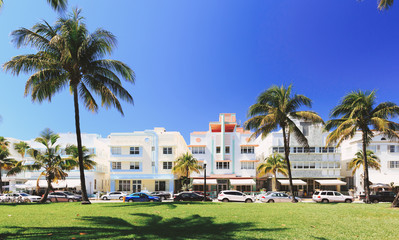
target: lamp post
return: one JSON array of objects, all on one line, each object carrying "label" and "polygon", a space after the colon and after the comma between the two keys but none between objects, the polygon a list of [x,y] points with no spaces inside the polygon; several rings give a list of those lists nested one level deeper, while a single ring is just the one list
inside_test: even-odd
[{"label": "lamp post", "polygon": [[203,200],[205,203],[206,199],[206,168],[207,162],[205,159],[203,163],[204,173],[204,200]]}]

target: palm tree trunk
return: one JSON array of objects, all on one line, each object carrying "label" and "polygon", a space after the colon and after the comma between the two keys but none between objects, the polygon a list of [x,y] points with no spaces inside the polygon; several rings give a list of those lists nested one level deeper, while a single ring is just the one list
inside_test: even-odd
[{"label": "palm tree trunk", "polygon": [[395,201],[393,201],[391,206],[392,208],[399,207],[399,191],[397,194],[396,192],[396,196],[394,200]]},{"label": "palm tree trunk", "polygon": [[287,137],[286,128],[285,126],[282,126],[283,135],[284,141],[285,159],[287,164],[289,180],[289,190],[291,194],[292,198],[292,202],[295,203],[295,199],[293,189],[292,177],[290,165],[289,156],[289,142]]},{"label": "palm tree trunk", "polygon": [[367,133],[363,132],[363,141],[362,145],[363,149],[364,165],[363,163],[364,169],[364,186],[366,203],[370,203],[370,197],[369,180],[368,167],[367,150],[366,142],[367,140]]},{"label": "palm tree trunk", "polygon": [[50,177],[46,179],[48,180],[47,181],[48,187],[47,187],[45,192],[43,196],[40,201],[40,203],[44,203],[48,200],[47,199],[50,189],[52,189],[52,187],[51,183],[52,179]]},{"label": "palm tree trunk", "polygon": [[2,176],[1,167],[1,163],[0,165],[0,194],[4,193],[3,192],[3,187]]},{"label": "palm tree trunk", "polygon": [[82,198],[82,204],[90,204],[90,202],[88,198],[87,193],[85,182],[84,168],[83,159],[82,142],[81,138],[80,123],[79,111],[78,94],[77,86],[75,85],[73,88],[74,101],[75,117],[75,123],[77,139],[78,154],[80,175],[81,184]]},{"label": "palm tree trunk", "polygon": [[274,171],[274,175],[273,179],[272,186],[273,191],[277,191],[277,176],[276,178],[277,171]]}]

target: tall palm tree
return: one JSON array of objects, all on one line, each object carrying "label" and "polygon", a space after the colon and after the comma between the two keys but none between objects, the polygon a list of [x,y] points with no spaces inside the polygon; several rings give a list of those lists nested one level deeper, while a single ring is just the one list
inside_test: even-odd
[{"label": "tall palm tree", "polygon": [[[350,169],[352,169],[352,175],[354,175],[358,169],[362,168],[362,166],[364,171],[365,166],[364,162],[365,158],[363,155],[363,151],[360,151],[355,154],[355,158],[354,158],[349,162],[348,167]],[[378,170],[380,170],[381,166],[379,158],[375,155],[373,151],[369,150],[366,151],[367,163],[368,167],[371,168]],[[363,179],[364,182],[367,180]]]},{"label": "tall palm tree", "polygon": [[[311,108],[311,100],[304,95],[292,94],[292,84],[287,87],[283,85],[281,87],[273,86],[259,95],[256,103],[249,108],[248,115],[249,119],[244,124],[245,128],[249,130],[255,130],[251,137],[253,139],[259,136],[264,138],[271,132],[276,129],[281,128],[283,135],[285,159],[287,166],[289,181],[289,190],[292,196],[294,196],[290,163],[289,159],[290,149],[290,139],[292,134],[295,137],[298,143],[308,148],[308,141],[302,132],[293,120],[302,120],[313,123],[323,123],[323,121],[319,115],[312,111],[296,111],[303,105]],[[296,198],[292,198],[294,203]]]},{"label": "tall palm tree", "polygon": [[18,142],[20,143],[14,143],[14,150],[15,150],[21,155],[22,159],[22,161],[25,157],[25,155],[28,149],[30,149],[30,148],[29,144],[23,141]]},{"label": "tall palm tree", "polygon": [[[54,10],[61,12],[66,10],[67,6],[68,0],[47,0],[47,1]],[[3,5],[3,2],[5,1],[1,0],[0,1],[0,9]]]},{"label": "tall palm tree", "polygon": [[3,193],[3,188],[2,173],[2,169],[7,170],[9,170],[15,165],[16,161],[10,158],[9,159],[10,153],[8,147],[9,143],[4,137],[0,136],[0,193]]},{"label": "tall palm tree", "polygon": [[184,181],[187,187],[190,182],[189,178],[191,173],[194,172],[199,173],[203,166],[199,165],[198,160],[194,158],[191,153],[186,152],[188,153],[183,154],[175,161],[175,165],[172,169],[172,173],[179,175],[181,178],[185,178]]},{"label": "tall palm tree", "polygon": [[394,1],[395,0],[379,0],[378,4],[378,8],[381,10],[386,10],[392,6]]},{"label": "tall palm tree", "polygon": [[268,174],[273,174],[273,176],[272,187],[273,191],[277,191],[277,174],[279,173],[285,176],[289,175],[288,174],[287,169],[287,164],[284,160],[284,158],[282,155],[275,153],[264,159],[264,162],[260,164],[257,168],[258,176],[262,176]]},{"label": "tall palm tree", "polygon": [[72,161],[67,159],[62,159],[58,153],[60,149],[60,145],[55,144],[60,137],[60,136],[49,129],[45,129],[35,141],[42,144],[45,148],[44,152],[40,151],[36,149],[30,149],[29,152],[34,159],[34,163],[26,166],[27,169],[32,170],[40,170],[42,171],[37,180],[37,185],[39,185],[39,181],[42,176],[45,176],[47,183],[47,187],[45,193],[40,201],[42,203],[46,202],[49,192],[52,188],[52,182],[56,182],[59,180],[64,180],[68,175],[65,171],[69,169],[71,165],[76,164]]},{"label": "tall palm tree", "polygon": [[75,114],[75,123],[79,160],[79,164],[83,204],[90,203],[87,194],[85,181],[79,110],[79,99],[83,101],[84,107],[93,112],[97,112],[98,108],[94,95],[101,97],[101,105],[107,108],[114,106],[123,116],[122,107],[118,98],[133,104],[133,99],[127,90],[122,87],[120,76],[130,83],[134,83],[134,72],[125,64],[117,60],[103,59],[106,55],[110,54],[116,45],[116,37],[109,32],[99,28],[93,33],[89,33],[80,14],[81,10],[75,9],[71,15],[59,18],[56,24],[52,26],[45,22],[37,24],[30,29],[22,28],[11,33],[14,43],[19,47],[28,45],[38,49],[38,53],[17,56],[8,62],[4,64],[4,68],[16,75],[23,73],[33,73],[28,80],[25,87],[25,96],[31,94],[32,101],[41,102],[45,100],[51,101],[53,96],[65,88],[69,88],[73,98]]},{"label": "tall palm tree", "polygon": [[[82,146],[83,155],[84,169],[86,170],[90,170],[95,168],[96,162],[91,159],[95,157],[95,155],[93,154],[89,154],[89,149],[88,149],[84,146]],[[78,149],[76,145],[70,145],[65,148],[66,153],[71,156],[68,158],[66,158],[72,160],[77,163],[76,164],[75,166],[79,166],[79,156]]]},{"label": "tall palm tree", "polygon": [[[341,101],[331,112],[331,118],[337,118],[329,120],[326,124],[325,129],[329,131],[335,129],[328,135],[327,144],[336,142],[337,148],[344,140],[353,138],[358,131],[360,131],[362,139],[362,153],[367,152],[367,147],[375,133],[371,130],[374,130],[382,133],[391,139],[399,136],[395,131],[399,129],[399,124],[389,120],[399,115],[399,107],[395,104],[391,102],[383,102],[376,106],[376,96],[375,91],[369,92],[365,92],[360,90],[358,91],[354,91],[346,95]],[[367,154],[363,156],[364,160],[364,187],[366,198],[366,202],[370,204],[369,197],[370,193]]]}]

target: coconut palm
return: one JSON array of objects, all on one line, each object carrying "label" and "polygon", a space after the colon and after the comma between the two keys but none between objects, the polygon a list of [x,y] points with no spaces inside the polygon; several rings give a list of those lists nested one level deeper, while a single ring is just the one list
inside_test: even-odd
[{"label": "coconut palm", "polygon": [[[95,168],[96,162],[92,160],[90,160],[96,156],[93,154],[89,154],[89,149],[88,149],[84,146],[82,146],[84,167],[85,170],[90,170]],[[79,156],[78,149],[76,145],[70,145],[65,148],[66,154],[70,155],[70,157],[66,159],[72,160],[77,163],[76,164],[75,166],[79,166]]]},{"label": "coconut palm", "polygon": [[25,155],[28,149],[30,149],[30,148],[29,144],[23,141],[18,142],[20,143],[14,143],[14,150],[15,150],[21,155],[22,159],[22,161],[25,157]]},{"label": "coconut palm", "polygon": [[[355,154],[355,158],[354,158],[349,162],[348,167],[350,169],[352,169],[352,175],[354,175],[358,169],[363,168],[363,171],[365,166],[364,161],[365,159],[363,155],[363,151],[360,151]],[[366,151],[367,163],[368,167],[371,168],[378,170],[380,170],[381,166],[379,158],[375,155],[373,151],[369,150]],[[364,178],[364,182],[366,181]]]},{"label": "coconut palm", "polygon": [[90,203],[87,196],[84,173],[84,166],[80,125],[79,100],[82,100],[85,107],[92,112],[97,112],[98,106],[95,96],[101,97],[101,105],[107,108],[114,107],[123,115],[120,99],[133,104],[133,97],[123,88],[119,75],[130,83],[134,83],[134,72],[124,63],[115,60],[103,59],[106,55],[110,54],[116,45],[116,37],[109,32],[99,28],[93,33],[89,33],[78,9],[68,16],[59,18],[56,24],[52,26],[45,22],[37,24],[30,29],[22,28],[11,33],[12,38],[17,47],[26,46],[31,46],[38,49],[38,53],[17,56],[8,62],[4,64],[4,68],[16,75],[23,73],[33,73],[27,81],[25,88],[25,96],[31,94],[32,101],[39,102],[46,100],[50,101],[54,95],[67,87],[73,96],[75,115],[75,122],[79,160],[80,175],[83,203]]},{"label": "coconut palm", "polygon": [[0,193],[3,193],[2,171],[2,169],[7,170],[5,171],[9,170],[15,165],[16,161],[13,159],[9,158],[10,154],[8,147],[9,143],[4,137],[0,136]]},{"label": "coconut palm", "polygon": [[202,166],[198,164],[198,160],[193,157],[190,153],[184,153],[186,154],[182,154],[175,162],[175,166],[172,169],[172,173],[179,175],[182,178],[184,178],[184,182],[183,185],[185,184],[187,187],[190,183],[190,174],[193,172],[199,173],[202,168]]},{"label": "coconut palm", "polygon": [[381,10],[385,10],[392,6],[394,1],[395,0],[379,0],[378,4],[378,8]]},{"label": "coconut palm", "polygon": [[259,177],[263,176],[267,174],[273,174],[272,187],[273,191],[277,191],[277,174],[279,173],[285,176],[289,175],[288,174],[287,169],[287,165],[282,155],[275,153],[264,159],[264,162],[259,165],[258,165],[257,169],[258,175]]},{"label": "coconut palm", "polygon": [[[249,130],[255,130],[251,137],[253,139],[259,136],[264,138],[271,132],[276,129],[281,128],[283,134],[285,159],[287,166],[289,181],[289,190],[292,196],[294,196],[293,190],[292,177],[289,158],[290,148],[290,140],[291,136],[295,137],[298,143],[308,148],[308,141],[302,132],[293,120],[302,120],[313,123],[323,123],[323,121],[319,115],[312,111],[297,111],[297,109],[303,105],[311,108],[311,100],[304,95],[292,94],[292,84],[287,87],[283,85],[281,87],[273,86],[259,95],[256,103],[249,108],[248,115],[249,119],[244,124],[245,128]],[[296,198],[292,198],[294,203]]]},{"label": "coconut palm", "polygon": [[366,155],[363,156],[364,160],[364,189],[366,197],[366,202],[369,203],[369,197],[370,193],[369,184],[368,164],[367,157],[367,147],[375,133],[373,130],[377,131],[385,135],[390,139],[399,137],[399,135],[394,131],[399,130],[399,124],[389,120],[389,119],[399,115],[399,107],[395,104],[391,102],[384,102],[376,106],[375,97],[376,99],[375,91],[369,92],[359,91],[348,93],[335,108],[331,112],[331,118],[337,118],[327,121],[325,128],[329,131],[335,129],[328,135],[327,144],[336,142],[337,148],[345,140],[353,138],[359,130],[361,134],[362,144],[362,153],[366,152]]},{"label": "coconut palm", "polygon": [[[60,12],[64,11],[67,7],[67,5],[68,1],[66,0],[47,0],[47,1],[53,9]],[[4,1],[2,0],[0,0],[0,9],[3,5]]]},{"label": "coconut palm", "polygon": [[37,180],[37,186],[39,186],[39,181],[41,177],[45,176],[47,183],[47,187],[45,193],[40,201],[42,203],[46,202],[49,191],[53,189],[51,183],[60,180],[64,180],[68,175],[66,172],[66,170],[70,169],[71,165],[76,164],[72,161],[67,159],[62,159],[58,153],[60,149],[60,145],[55,144],[60,137],[48,128],[41,132],[40,137],[36,138],[35,141],[42,144],[45,148],[43,152],[36,149],[30,149],[29,154],[34,158],[34,163],[26,166],[27,169],[32,170],[42,170]]}]

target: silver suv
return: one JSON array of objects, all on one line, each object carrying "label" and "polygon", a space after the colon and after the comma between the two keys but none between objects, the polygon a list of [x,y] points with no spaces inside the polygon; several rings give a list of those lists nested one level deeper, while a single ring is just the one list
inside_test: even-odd
[{"label": "silver suv", "polygon": [[221,191],[218,195],[218,201],[229,202],[240,202],[251,203],[255,201],[255,197],[254,196],[246,195],[243,193],[238,191],[232,190],[228,190],[224,191]]},{"label": "silver suv", "polygon": [[344,195],[336,191],[316,191],[313,195],[312,197],[313,201],[318,202],[328,203],[331,202],[341,202],[350,203],[353,201],[353,197],[351,196]]}]

